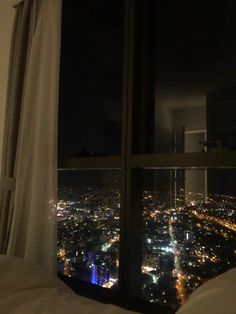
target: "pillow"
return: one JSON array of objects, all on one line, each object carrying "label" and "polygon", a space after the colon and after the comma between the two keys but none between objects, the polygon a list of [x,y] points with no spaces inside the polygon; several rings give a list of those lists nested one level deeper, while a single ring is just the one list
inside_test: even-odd
[{"label": "pillow", "polygon": [[97,314],[120,314],[131,313],[131,312],[113,305],[103,304],[76,294],[59,279],[55,276],[51,275],[38,266],[37,266],[32,263],[19,258],[0,255],[0,313],[3,314],[72,314],[84,313]]},{"label": "pillow", "polygon": [[177,314],[223,314],[221,313],[230,314],[236,314],[236,268],[234,268],[208,281],[195,290],[190,296],[186,303],[175,313]]}]

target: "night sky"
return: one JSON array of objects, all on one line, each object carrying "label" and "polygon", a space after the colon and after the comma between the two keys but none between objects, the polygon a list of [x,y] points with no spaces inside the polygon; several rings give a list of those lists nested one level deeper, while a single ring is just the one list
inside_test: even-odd
[{"label": "night sky", "polygon": [[71,156],[85,155],[91,152],[98,154],[120,154],[120,129],[122,98],[123,54],[123,3],[119,0],[108,1],[100,0],[83,0],[81,1],[64,1],[63,8],[62,37],[61,71],[60,88],[60,108],[59,127],[60,137],[59,148],[61,152]]},{"label": "night sky", "polygon": [[[63,6],[61,68],[60,89],[59,138],[59,148],[60,156],[76,156],[87,155],[93,152],[98,155],[120,154],[121,132],[122,83],[123,59],[123,19],[124,15],[123,1],[119,0],[65,0]],[[152,66],[156,69],[155,92],[160,98],[171,99],[172,106],[180,106],[179,99],[188,99],[188,103],[182,105],[196,105],[208,93],[226,86],[236,86],[236,6],[234,0],[210,0],[198,1],[180,0],[176,1],[160,0],[151,2],[155,11],[154,32],[155,61]]]}]

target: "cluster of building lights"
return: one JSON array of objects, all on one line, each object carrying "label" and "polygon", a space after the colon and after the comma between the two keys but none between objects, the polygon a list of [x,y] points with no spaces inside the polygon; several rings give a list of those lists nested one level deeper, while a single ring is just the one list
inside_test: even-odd
[{"label": "cluster of building lights", "polygon": [[[177,309],[187,298],[195,288],[208,279],[236,265],[236,243],[234,243],[236,228],[236,198],[227,196],[208,196],[200,194],[189,193],[179,190],[174,205],[170,200],[175,197],[152,191],[143,191],[143,239],[142,280],[142,287],[143,297],[151,302],[169,304],[173,309]],[[58,245],[58,259],[61,270],[65,275],[78,277],[106,288],[114,287],[118,283],[119,253],[119,236],[120,196],[117,190],[107,193],[98,190],[88,189],[86,191],[78,190],[73,202],[65,191],[58,204],[58,224],[59,228]]]}]

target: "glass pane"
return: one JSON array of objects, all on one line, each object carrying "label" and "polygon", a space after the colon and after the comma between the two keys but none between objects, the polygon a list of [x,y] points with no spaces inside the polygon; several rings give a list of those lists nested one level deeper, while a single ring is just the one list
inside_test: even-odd
[{"label": "glass pane", "polygon": [[143,191],[143,215],[142,292],[143,298],[151,302],[168,305],[170,309],[175,310],[184,303],[195,289],[206,281],[236,266],[236,170],[184,170],[144,170]]},{"label": "glass pane", "polygon": [[64,157],[73,157],[101,155],[113,155],[120,154],[121,138],[122,83],[123,71],[123,0],[117,0],[111,1],[107,0],[97,1],[92,0],[80,1],[63,1],[62,34],[61,57],[60,84],[59,139],[59,149],[61,160]]},{"label": "glass pane", "polygon": [[149,1],[144,0],[140,6],[139,13],[140,28],[136,28],[136,36],[137,46],[135,54],[135,105],[140,107],[139,112],[134,108],[135,120],[134,126],[135,128],[133,153],[160,153],[209,151],[223,149],[232,150],[236,148],[236,95],[235,91],[236,83],[236,43],[235,38],[236,26],[235,22],[236,18],[235,1],[217,1],[213,4],[211,0],[201,1]]},{"label": "glass pane", "polygon": [[67,276],[71,276],[107,288],[115,288],[118,284],[119,258],[120,213],[120,184],[119,171],[111,170],[107,171],[93,170],[94,171],[84,170],[79,171],[73,170],[60,170],[59,175],[58,202],[57,216],[58,222],[58,271]]}]

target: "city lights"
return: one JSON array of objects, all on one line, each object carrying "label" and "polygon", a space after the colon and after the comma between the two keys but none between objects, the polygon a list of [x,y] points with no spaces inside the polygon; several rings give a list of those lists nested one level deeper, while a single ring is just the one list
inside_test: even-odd
[{"label": "city lights", "polygon": [[[236,223],[235,218],[236,198],[231,196],[197,195],[193,192],[186,194],[181,188],[177,193],[176,202],[176,207],[169,201],[175,197],[156,191],[144,191],[142,200],[143,208],[143,232],[142,255],[142,292],[143,298],[153,303],[168,304],[171,308],[176,309],[186,301],[191,292],[204,282],[236,265],[236,245],[235,241]],[[61,192],[58,204],[58,268],[65,276],[72,276],[106,288],[114,288],[118,286],[120,226],[120,192],[115,189],[106,191],[96,188],[83,187],[74,189],[64,188]]]}]

